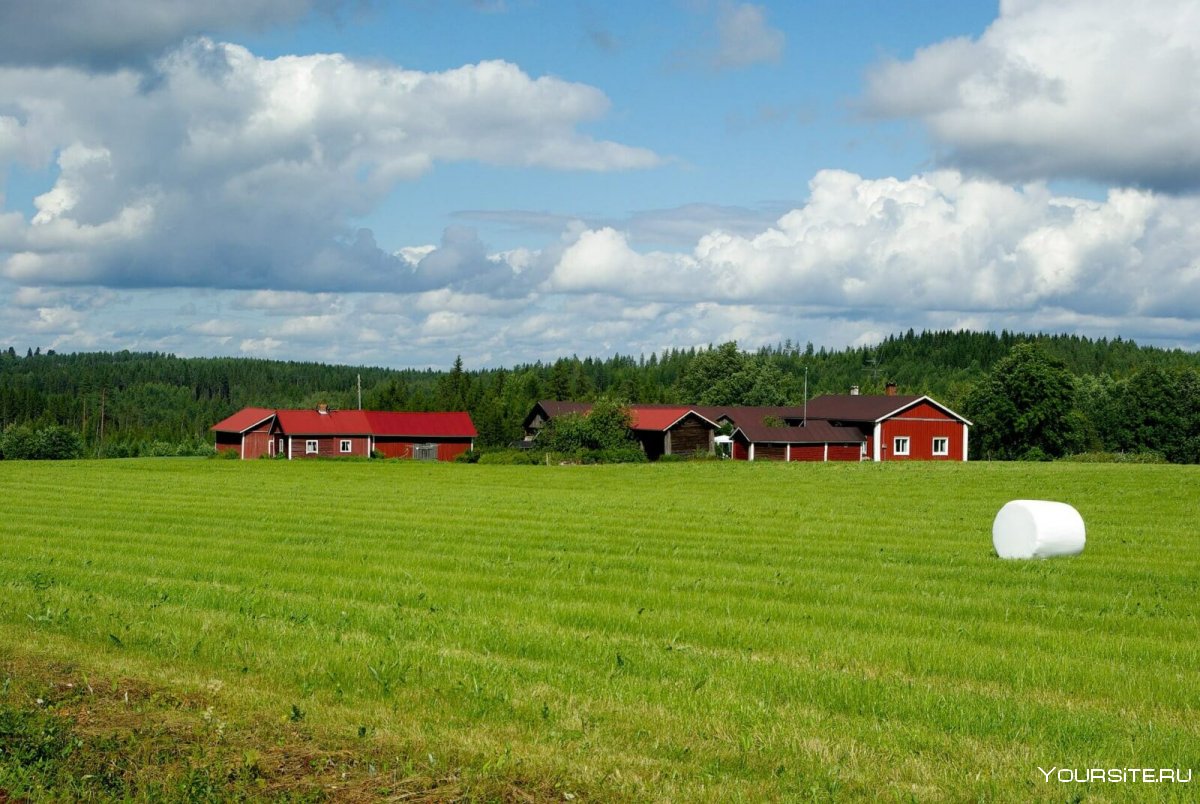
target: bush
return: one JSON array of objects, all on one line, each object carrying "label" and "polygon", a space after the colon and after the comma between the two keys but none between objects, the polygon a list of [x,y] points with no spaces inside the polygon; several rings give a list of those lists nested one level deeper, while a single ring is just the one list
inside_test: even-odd
[{"label": "bush", "polygon": [[51,425],[35,430],[27,425],[13,426],[6,429],[0,439],[0,452],[6,460],[51,460],[74,459],[82,456],[84,448],[83,440],[74,430],[60,425]]},{"label": "bush", "polygon": [[33,458],[35,451],[35,432],[27,425],[9,425],[0,437],[0,455],[7,460],[24,460]]},{"label": "bush", "polygon": [[58,425],[51,425],[40,430],[35,434],[36,458],[48,460],[59,460],[76,459],[82,456],[84,449],[83,438],[73,429]]},{"label": "bush", "polygon": [[459,454],[454,458],[454,462],[459,463],[473,464],[480,462],[481,455],[479,451],[475,450],[469,450]]},{"label": "bush", "polygon": [[580,457],[582,463],[588,464],[603,463],[644,463],[648,460],[642,449],[636,445],[584,451]]},{"label": "bush", "polygon": [[644,461],[645,457],[633,458],[633,451],[641,452],[631,433],[632,416],[627,404],[605,397],[594,403],[587,415],[571,414],[557,417],[550,422],[539,437],[539,442],[544,443],[548,451],[561,454],[567,459],[587,463]]},{"label": "bush", "polygon": [[1148,451],[1120,452],[1110,452],[1096,451],[1076,454],[1062,458],[1059,461],[1077,463],[1107,463],[1130,464],[1164,464],[1169,462],[1160,452]]},{"label": "bush", "polygon": [[477,462],[482,465],[536,465],[544,462],[544,453],[540,451],[528,450],[505,449],[482,453]]}]

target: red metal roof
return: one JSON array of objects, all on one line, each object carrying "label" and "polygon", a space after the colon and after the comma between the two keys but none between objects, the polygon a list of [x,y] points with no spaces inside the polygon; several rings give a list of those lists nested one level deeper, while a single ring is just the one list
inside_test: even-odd
[{"label": "red metal roof", "polygon": [[252,428],[275,415],[275,411],[271,409],[252,407],[248,407],[211,426],[210,431],[241,433]]},{"label": "red metal roof", "polygon": [[284,433],[290,435],[370,435],[371,430],[363,411],[355,410],[335,410],[323,413],[310,409],[300,410],[278,410],[277,414],[280,426]]},{"label": "red metal roof", "polygon": [[468,413],[464,412],[402,412],[364,411],[371,433],[377,436],[457,437],[464,438],[476,438],[478,434]]},{"label": "red metal roof", "polygon": [[668,408],[630,406],[631,420],[631,429],[638,430],[661,431],[666,430],[693,411],[688,407],[666,407]]}]

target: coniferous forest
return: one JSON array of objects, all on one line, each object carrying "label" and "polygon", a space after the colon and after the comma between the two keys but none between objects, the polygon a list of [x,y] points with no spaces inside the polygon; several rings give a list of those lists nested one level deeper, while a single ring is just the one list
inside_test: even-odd
[{"label": "coniferous forest", "polygon": [[182,358],[160,353],[44,353],[38,348],[0,350],[0,450],[6,458],[39,457],[33,441],[40,436],[49,446],[69,440],[67,452],[87,457],[200,454],[210,451],[209,426],[244,406],[353,408],[361,401],[364,408],[398,410],[469,410],[476,424],[481,447],[499,447],[521,437],[521,421],[537,399],[590,400],[607,397],[627,402],[766,405],[799,404],[807,394],[842,393],[857,385],[864,394],[881,393],[887,381],[897,383],[900,394],[928,394],[974,422],[971,441],[973,458],[1042,459],[1081,454],[1110,453],[1189,463],[1200,462],[1200,353],[1140,346],[1129,340],[1091,339],[1077,336],[909,330],[870,347],[830,350],[788,342],[746,353],[731,343],[700,349],[670,349],[658,354],[560,359],[495,369],[472,370],[459,360],[444,370],[402,370],[243,358]]}]

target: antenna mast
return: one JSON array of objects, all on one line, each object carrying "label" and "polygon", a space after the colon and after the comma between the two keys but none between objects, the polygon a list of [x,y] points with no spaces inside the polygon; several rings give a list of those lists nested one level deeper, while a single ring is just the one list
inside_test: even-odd
[{"label": "antenna mast", "polygon": [[805,365],[804,382],[804,390],[803,413],[803,422],[802,426],[807,426],[807,406],[808,384],[808,367]]}]

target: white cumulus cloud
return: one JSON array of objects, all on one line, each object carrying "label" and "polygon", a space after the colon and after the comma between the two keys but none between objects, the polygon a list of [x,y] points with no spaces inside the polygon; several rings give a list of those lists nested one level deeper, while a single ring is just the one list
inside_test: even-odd
[{"label": "white cumulus cloud", "polygon": [[1191,0],[1148,0],[1132,3],[1121,0],[1003,0],[999,16],[978,39],[955,38],[922,48],[911,59],[880,64],[869,76],[867,98],[868,109],[882,116],[918,118],[925,124],[950,164],[982,170],[1006,180],[1070,177],[1175,191],[1200,189],[1200,6]]}]

